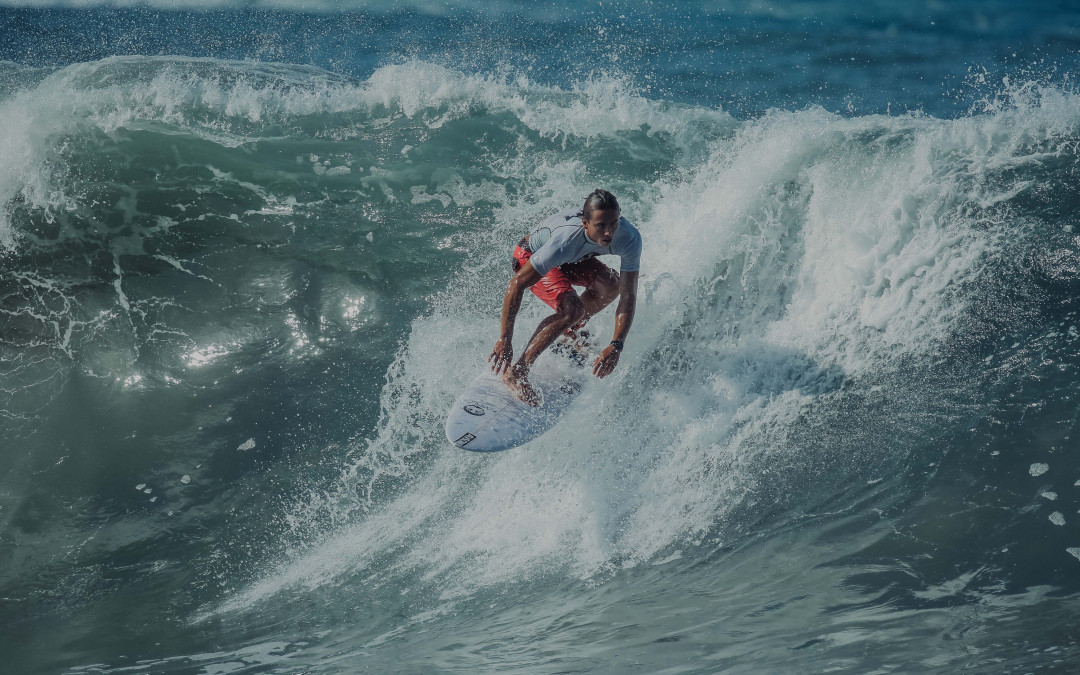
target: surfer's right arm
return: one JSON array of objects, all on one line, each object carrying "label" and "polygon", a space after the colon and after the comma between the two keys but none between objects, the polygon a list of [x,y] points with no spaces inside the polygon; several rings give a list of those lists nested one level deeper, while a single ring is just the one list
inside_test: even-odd
[{"label": "surfer's right arm", "polygon": [[515,322],[525,290],[540,280],[541,276],[532,265],[531,261],[527,261],[510,280],[505,290],[500,330],[500,336],[489,358],[492,370],[498,375],[511,368],[513,356],[512,340]]}]

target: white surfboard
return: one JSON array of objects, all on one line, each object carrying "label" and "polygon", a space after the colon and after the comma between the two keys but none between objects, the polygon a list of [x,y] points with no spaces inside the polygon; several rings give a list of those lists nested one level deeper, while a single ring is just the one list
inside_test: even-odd
[{"label": "white surfboard", "polygon": [[501,451],[520,446],[540,436],[555,425],[581,391],[591,371],[591,361],[588,357],[587,332],[581,331],[583,337],[576,340],[564,336],[538,358],[528,378],[541,399],[540,406],[532,406],[520,400],[501,379],[487,368],[457,399],[450,411],[446,423],[447,438],[457,447],[472,451],[487,452]]}]

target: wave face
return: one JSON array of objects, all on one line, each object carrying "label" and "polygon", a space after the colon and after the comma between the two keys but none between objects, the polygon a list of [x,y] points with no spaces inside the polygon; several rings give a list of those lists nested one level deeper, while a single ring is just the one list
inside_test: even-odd
[{"label": "wave face", "polygon": [[[975,70],[955,114],[873,112],[781,103],[806,82],[788,71],[771,106],[765,93],[734,113],[691,87],[669,95],[647,81],[652,55],[642,48],[641,68],[546,71],[511,65],[471,68],[419,53],[365,71],[209,56],[119,56],[47,66],[28,60],[0,63],[0,454],[0,648],[17,672],[462,672],[487,671],[978,672],[1065,668],[1080,656],[1072,630],[1080,596],[1075,394],[1080,375],[1079,97],[1063,72],[1012,72],[1002,81]],[[441,423],[459,388],[482,368],[495,336],[511,246],[536,220],[576,202],[597,185],[612,189],[645,238],[638,314],[618,370],[584,390],[579,405],[543,439],[499,455],[466,454],[446,444]],[[504,8],[496,16],[543,30],[571,19]],[[392,23],[463,20],[450,14],[375,13]],[[744,7],[740,19],[766,28],[791,19]],[[157,26],[147,9],[95,11]],[[13,11],[27,26],[70,10]],[[519,327],[545,316],[538,302],[525,302]],[[610,312],[594,319],[601,336],[613,328]],[[295,23],[328,21],[325,15],[290,15]],[[841,19],[822,9],[821,26]]]}]

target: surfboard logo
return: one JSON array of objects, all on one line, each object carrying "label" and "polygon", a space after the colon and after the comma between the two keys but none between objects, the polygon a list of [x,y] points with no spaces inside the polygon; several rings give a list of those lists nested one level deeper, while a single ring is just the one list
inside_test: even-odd
[{"label": "surfboard logo", "polygon": [[486,412],[484,408],[480,405],[475,403],[471,403],[464,406],[463,409],[466,413],[476,416],[483,416]]},{"label": "surfboard logo", "polygon": [[462,448],[475,439],[477,437],[473,434],[469,433],[466,433],[454,441],[455,446]]}]

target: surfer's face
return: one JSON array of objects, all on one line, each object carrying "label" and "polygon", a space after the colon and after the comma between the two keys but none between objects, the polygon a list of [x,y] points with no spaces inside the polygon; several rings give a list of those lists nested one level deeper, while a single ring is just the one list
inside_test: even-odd
[{"label": "surfer's face", "polygon": [[620,220],[620,211],[615,209],[607,210],[593,210],[590,220],[583,217],[582,223],[590,240],[604,246],[610,245],[614,235],[618,229]]}]

